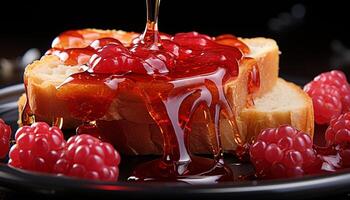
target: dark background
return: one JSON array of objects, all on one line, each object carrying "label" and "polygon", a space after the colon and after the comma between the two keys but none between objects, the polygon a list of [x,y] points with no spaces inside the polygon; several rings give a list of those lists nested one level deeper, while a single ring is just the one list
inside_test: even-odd
[{"label": "dark background", "polygon": [[[215,36],[219,34],[229,33],[244,37],[252,37],[261,36],[274,38],[278,42],[281,52],[281,68],[280,73],[282,77],[303,84],[318,73],[333,68],[341,68],[348,74],[350,63],[350,44],[348,27],[350,18],[346,1],[238,1],[210,0],[206,1],[186,0],[162,0],[160,14],[159,28],[163,32],[172,33],[189,31],[193,30]],[[42,53],[49,48],[52,40],[60,33],[69,29],[77,29],[90,27],[106,29],[120,29],[128,31],[143,31],[146,13],[144,0],[110,1],[103,0],[95,1],[28,1],[24,2],[15,0],[2,2],[0,10],[0,58],[14,59],[22,55],[30,48],[39,48]],[[20,71],[14,70],[16,76],[6,77],[1,77],[0,84],[2,86],[18,82]]]}]

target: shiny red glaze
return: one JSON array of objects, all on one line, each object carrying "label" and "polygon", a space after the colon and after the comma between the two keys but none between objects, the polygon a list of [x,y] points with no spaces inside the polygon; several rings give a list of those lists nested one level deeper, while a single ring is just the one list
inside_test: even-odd
[{"label": "shiny red glaze", "polygon": [[248,93],[251,94],[257,91],[260,87],[260,75],[258,66],[254,60],[255,63],[252,68],[248,75]]},{"label": "shiny red glaze", "polygon": [[114,38],[99,38],[101,39],[94,40],[89,46],[96,50],[97,50],[107,45],[112,44],[113,44],[121,46],[123,45],[120,41]]},{"label": "shiny red glaze", "polygon": [[250,52],[249,48],[245,43],[238,39],[234,36],[230,34],[223,34],[225,35],[221,35],[215,38],[215,41],[220,44],[230,46],[235,47],[239,49],[246,54],[248,54]]},{"label": "shiny red glaze", "polygon": [[143,61],[138,58],[133,57],[128,50],[123,46],[119,44],[108,44],[98,50],[91,58],[89,62],[90,67],[92,72],[96,73],[115,74],[123,74],[131,72],[145,73],[145,70],[143,66]]},{"label": "shiny red glaze", "polygon": [[46,54],[47,55],[55,55],[57,56],[67,65],[73,66],[86,64],[89,60],[91,56],[95,53],[95,50],[94,49],[90,47],[85,47],[87,48],[79,48],[65,49],[61,49],[53,48],[47,51]]},{"label": "shiny red glaze", "polygon": [[129,40],[138,35],[138,34],[131,33],[127,35],[125,35],[121,34],[120,36],[116,35],[113,31],[100,31],[93,29],[83,29],[79,30],[72,30],[66,31],[61,34],[53,40],[51,47],[54,48],[62,49],[79,48],[84,48],[88,46],[96,40],[98,40],[104,38],[112,38],[116,39],[121,38],[127,40]]},{"label": "shiny red glaze", "polygon": [[0,118],[0,159],[5,158],[5,157],[8,153],[10,146],[11,131],[11,127],[8,125]]},{"label": "shiny red glaze", "polygon": [[[238,71],[237,62],[237,58],[242,56],[240,52],[248,53],[249,49],[245,44],[233,36],[226,35],[217,37],[217,39],[201,34],[194,32],[176,34],[174,37],[166,34],[160,34],[159,38],[161,45],[153,45],[151,48],[148,43],[140,42],[140,39],[135,39],[133,44],[127,48],[131,51],[123,51],[123,54],[115,57],[106,56],[106,50],[101,52],[102,49],[109,45],[123,46],[121,42],[114,38],[109,37],[101,38],[107,34],[95,33],[91,30],[78,30],[74,31],[67,31],[60,35],[53,43],[53,48],[46,53],[56,55],[68,65],[78,65],[87,64],[89,59],[94,58],[89,62],[92,68],[98,64],[96,60],[102,60],[100,65],[110,67],[98,67],[95,73],[124,73],[128,71],[132,71],[135,73],[161,74],[168,73],[171,71],[175,72],[174,66],[177,65],[178,70],[182,72],[184,67],[188,70],[196,70],[201,65],[224,65],[232,71],[232,75],[237,75]],[[125,62],[131,68],[129,70],[124,66]],[[146,41],[153,34],[147,34]],[[230,46],[239,48],[229,48]],[[114,68],[124,68],[122,69],[112,69]],[[141,64],[144,69],[141,69]]]}]

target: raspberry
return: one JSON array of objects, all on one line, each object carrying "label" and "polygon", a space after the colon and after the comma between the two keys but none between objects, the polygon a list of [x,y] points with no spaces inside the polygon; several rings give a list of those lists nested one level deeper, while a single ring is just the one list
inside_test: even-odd
[{"label": "raspberry", "polygon": [[316,158],[316,154],[312,147],[312,141],[309,135],[294,128],[288,125],[283,125],[277,128],[272,128],[266,129],[259,134],[255,143],[250,147],[250,154],[251,160],[255,167],[258,176],[266,178],[275,178],[296,177],[305,174],[309,167],[311,167]]},{"label": "raspberry", "polygon": [[16,141],[16,144],[12,146],[9,155],[10,156],[9,165],[17,168],[41,172],[53,173],[57,175],[63,175],[88,179],[111,181],[116,181],[119,174],[118,166],[120,162],[120,157],[118,153],[111,144],[102,142],[98,139],[89,135],[81,135],[72,137],[66,142],[60,129],[56,127],[51,127],[47,124],[43,122],[38,122],[29,126],[25,126],[17,130],[15,137]]},{"label": "raspberry", "polygon": [[314,78],[314,81],[334,86],[338,89],[341,96],[341,100],[343,105],[343,113],[346,112],[350,111],[350,86],[345,75],[342,71],[337,70],[333,70],[333,71],[323,73]]},{"label": "raspberry", "polygon": [[314,110],[315,119],[316,123],[321,124],[325,124],[329,123],[331,119],[337,117],[341,114],[342,110],[341,96],[338,90],[335,86],[328,85],[317,82],[311,82],[304,86],[304,91],[312,98]]},{"label": "raspberry", "polygon": [[120,157],[118,153],[111,144],[102,142],[98,139],[92,136],[85,134],[74,136],[68,140],[65,150],[65,152],[62,156],[56,163],[54,167],[54,172],[60,175],[64,175],[86,179],[98,180],[111,181],[116,181],[118,177],[119,173],[118,166],[120,162]]},{"label": "raspberry", "polygon": [[339,147],[339,154],[340,160],[338,164],[342,167],[345,168],[349,168],[350,166],[350,143],[347,143],[345,144],[337,146]]},{"label": "raspberry", "polygon": [[[322,73],[314,78],[314,79],[311,83],[313,84],[312,87],[322,87],[326,85],[334,86],[338,91],[340,95],[340,99],[342,104],[342,113],[344,113],[350,111],[350,86],[348,82],[344,73],[338,70],[333,70],[333,71]],[[312,86],[306,86],[307,87],[305,88],[310,87]]]},{"label": "raspberry", "polygon": [[11,130],[10,126],[8,126],[1,118],[0,121],[0,159],[4,158],[7,154],[9,150],[9,142],[11,135]]},{"label": "raspberry", "polygon": [[322,83],[329,85],[334,85],[332,86],[340,87],[345,84],[348,84],[345,74],[341,71],[337,70],[334,70],[327,72],[319,74],[319,75],[314,78],[314,81]]},{"label": "raspberry", "polygon": [[47,124],[43,122],[38,122],[28,126],[24,126],[18,129],[15,136],[16,144],[12,146],[9,156],[10,156],[9,165],[19,168],[24,169],[35,171],[44,172],[51,172],[53,167],[63,150],[65,145],[65,141],[62,133],[60,129],[56,127],[51,127]]},{"label": "raspberry", "polygon": [[335,145],[349,143],[350,145],[350,111],[346,113],[341,115],[337,118],[335,118],[331,121],[329,126],[326,131],[325,135],[325,139],[328,145]]},{"label": "raspberry", "polygon": [[331,120],[330,124],[325,133],[325,138],[327,146],[325,148],[326,152],[321,152],[317,150],[321,157],[325,155],[333,157],[330,161],[326,160],[329,164],[330,168],[334,171],[338,168],[350,167],[350,112],[348,112],[343,114],[338,117]]}]

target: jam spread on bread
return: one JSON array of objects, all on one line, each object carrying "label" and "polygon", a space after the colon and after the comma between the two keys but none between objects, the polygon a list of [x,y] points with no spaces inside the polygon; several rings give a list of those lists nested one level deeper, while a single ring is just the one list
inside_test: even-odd
[{"label": "jam spread on bread", "polygon": [[[228,102],[224,85],[235,80],[239,72],[239,62],[243,59],[251,59],[252,64],[257,65],[254,59],[245,57],[249,52],[248,46],[232,35],[222,35],[214,38],[197,32],[181,33],[173,35],[158,33],[156,16],[149,17],[144,33],[134,38],[130,44],[123,44],[111,34],[90,30],[80,30],[64,32],[53,41],[52,48],[46,54],[56,55],[67,65],[82,66],[82,72],[72,75],[56,89],[58,98],[67,104],[73,118],[81,121],[81,125],[76,129],[78,134],[88,133],[108,141],[112,141],[116,148],[127,148],[122,146],[126,144],[122,131],[118,129],[118,121],[113,122],[103,120],[111,104],[116,103],[124,96],[133,96],[143,101],[151,118],[157,125],[163,137],[163,154],[161,159],[142,164],[136,168],[130,180],[139,181],[176,181],[194,183],[199,181],[206,182],[233,181],[233,175],[230,169],[224,165],[219,126],[219,120],[224,117],[230,124],[235,133],[239,133],[234,114],[233,106]],[[214,158],[206,158],[194,155],[190,152],[190,139],[193,116],[198,113],[202,113],[210,136]],[[259,69],[255,66],[248,76],[248,93],[252,93],[259,88]],[[241,135],[235,134],[235,140],[238,145],[242,145]],[[62,122],[58,116],[53,116],[58,121]],[[148,9],[154,5],[148,5]]]},{"label": "jam spread on bread", "polygon": [[[129,48],[115,41],[111,41],[95,51],[87,65],[88,69],[84,72],[72,75],[58,89],[58,97],[66,101],[74,118],[81,120],[84,124],[78,128],[83,131],[85,126],[91,126],[92,122],[97,124],[95,132],[99,132],[101,138],[109,138],[108,134],[114,134],[115,131],[107,130],[101,120],[114,100],[125,93],[136,96],[143,99],[150,115],[161,130],[164,142],[162,159],[139,166],[135,171],[133,179],[138,180],[173,181],[177,180],[191,182],[189,176],[201,175],[206,176],[217,176],[216,181],[232,180],[230,171],[223,165],[219,131],[219,118],[224,117],[231,121],[232,128],[237,129],[232,108],[226,98],[224,88],[225,83],[234,80],[238,73],[238,63],[243,56],[243,51],[235,47],[219,44],[213,38],[193,32],[178,34],[168,39],[159,39],[157,44],[147,38],[136,38],[134,43]],[[212,140],[215,159],[197,157],[191,154],[190,149],[189,134],[191,134],[191,120],[196,112],[205,112],[207,124]],[[86,90],[75,90],[75,85],[87,85]],[[231,43],[242,43],[232,36]],[[70,62],[78,57],[69,57],[66,61]],[[61,52],[67,52],[73,49],[65,49]],[[238,144],[241,139],[237,136]],[[91,45],[85,48],[91,49]]]}]

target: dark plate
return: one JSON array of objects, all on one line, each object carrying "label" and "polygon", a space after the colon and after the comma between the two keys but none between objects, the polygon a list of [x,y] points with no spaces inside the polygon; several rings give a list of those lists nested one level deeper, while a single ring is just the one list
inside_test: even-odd
[{"label": "dark plate", "polygon": [[[124,197],[131,198],[194,199],[243,198],[260,198],[279,199],[283,198],[294,199],[301,199],[334,195],[345,198],[350,190],[350,170],[325,175],[315,176],[308,176],[298,179],[259,181],[253,180],[249,181],[240,179],[240,177],[251,173],[252,169],[249,164],[238,164],[236,159],[230,155],[226,155],[226,162],[232,169],[236,175],[236,181],[232,183],[222,183],[214,185],[187,185],[175,183],[166,183],[159,184],[155,183],[141,184],[126,182],[126,178],[131,172],[137,163],[152,159],[155,157],[123,157],[121,168],[121,181],[116,183],[111,183],[93,182],[67,178],[57,177],[36,173],[29,173],[14,169],[9,167],[5,164],[6,160],[0,163],[0,189],[5,196],[30,196],[55,198],[58,197],[82,197],[94,198],[105,197],[118,198]],[[23,92],[23,85],[14,85],[0,90],[0,116],[16,130],[17,126],[16,121],[18,118],[17,106],[16,102],[18,98]]]}]

